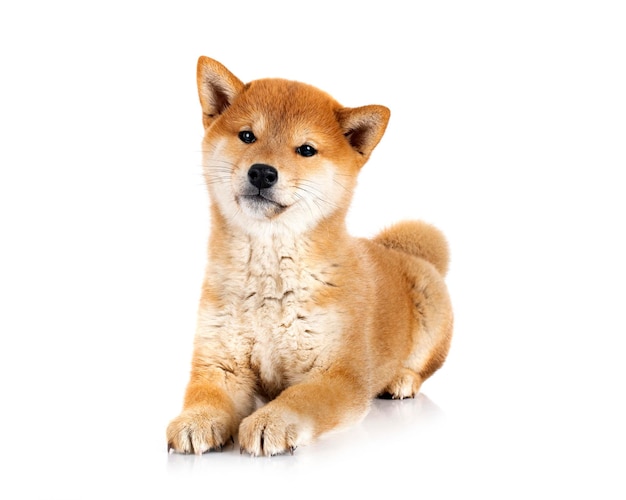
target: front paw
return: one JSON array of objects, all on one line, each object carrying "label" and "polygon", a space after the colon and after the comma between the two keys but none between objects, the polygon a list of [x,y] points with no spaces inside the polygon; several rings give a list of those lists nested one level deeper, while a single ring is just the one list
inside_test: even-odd
[{"label": "front paw", "polygon": [[243,420],[239,429],[239,440],[241,451],[256,456],[262,455],[271,456],[288,452],[292,454],[298,446],[309,442],[312,436],[312,426],[303,422],[301,417],[289,411],[283,411],[279,408],[274,408],[270,403]]},{"label": "front paw", "polygon": [[168,451],[173,450],[178,453],[191,454],[201,454],[214,449],[221,449],[226,442],[232,439],[236,426],[234,417],[227,412],[206,406],[186,409],[180,415],[170,422],[167,432]]}]

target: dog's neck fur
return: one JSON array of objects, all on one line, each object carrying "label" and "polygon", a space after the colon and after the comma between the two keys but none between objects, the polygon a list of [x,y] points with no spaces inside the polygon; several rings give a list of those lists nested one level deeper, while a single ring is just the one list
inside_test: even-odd
[{"label": "dog's neck fur", "polygon": [[231,224],[223,217],[217,207],[213,206],[212,214],[211,253],[212,260],[223,264],[248,267],[253,264],[257,256],[264,260],[263,265],[269,274],[280,274],[287,264],[283,261],[290,260],[297,264],[304,265],[322,261],[329,261],[345,252],[348,237],[345,225],[345,213],[340,211],[318,223],[315,228],[305,233],[294,232],[279,222],[263,221],[252,223],[246,228]]}]

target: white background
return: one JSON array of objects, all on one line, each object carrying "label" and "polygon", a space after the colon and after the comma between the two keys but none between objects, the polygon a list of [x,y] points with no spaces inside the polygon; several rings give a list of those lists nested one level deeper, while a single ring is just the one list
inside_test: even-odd
[{"label": "white background", "polygon": [[[315,497],[498,498],[624,498],[626,461],[624,340],[626,109],[626,18],[622,1],[419,1],[207,2],[3,2],[0,8],[0,394],[0,496],[5,498],[72,499],[120,498]],[[347,106],[382,103],[393,111],[388,131],[363,172],[348,223],[353,234],[368,236],[399,218],[422,218],[439,226],[448,235],[453,259],[448,281],[456,312],[455,339],[447,362],[413,402],[378,401],[362,424],[298,450],[294,456],[252,459],[232,450],[195,457],[166,455],[165,426],[179,412],[188,371],[208,230],[208,202],[200,174],[201,115],[195,85],[195,64],[201,54],[220,60],[244,81],[271,76],[305,81],[326,90]]]}]

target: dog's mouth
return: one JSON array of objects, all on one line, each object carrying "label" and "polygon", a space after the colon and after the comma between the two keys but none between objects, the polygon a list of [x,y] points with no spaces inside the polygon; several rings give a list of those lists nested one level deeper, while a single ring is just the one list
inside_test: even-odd
[{"label": "dog's mouth", "polygon": [[280,203],[265,195],[261,192],[253,194],[243,194],[237,197],[237,201],[239,205],[252,211],[256,215],[261,215],[265,217],[274,217],[278,215],[289,207]]}]

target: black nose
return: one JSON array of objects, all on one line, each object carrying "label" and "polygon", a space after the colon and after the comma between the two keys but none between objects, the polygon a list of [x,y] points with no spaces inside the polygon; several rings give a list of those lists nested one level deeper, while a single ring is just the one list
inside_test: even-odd
[{"label": "black nose", "polygon": [[278,177],[278,171],[274,167],[263,164],[253,164],[248,171],[248,178],[250,183],[257,188],[261,189],[268,188],[276,184]]}]

